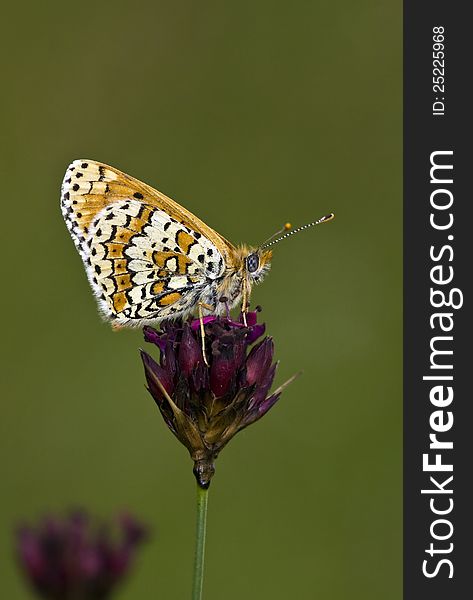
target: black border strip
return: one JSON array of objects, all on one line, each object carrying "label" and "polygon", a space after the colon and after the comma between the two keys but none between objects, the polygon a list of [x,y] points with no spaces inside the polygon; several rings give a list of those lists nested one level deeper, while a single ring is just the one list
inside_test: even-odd
[{"label": "black border strip", "polygon": [[[409,600],[464,599],[471,596],[473,569],[473,496],[473,337],[471,280],[473,275],[473,220],[471,207],[473,203],[473,129],[472,125],[473,103],[467,90],[471,75],[472,23],[467,14],[468,3],[427,0],[404,0],[404,599]],[[433,71],[434,27],[444,27],[444,91],[433,90],[433,77],[441,74]],[[431,307],[430,288],[448,292],[456,287],[463,294],[463,307],[456,309]],[[452,386],[454,397],[449,405],[435,407],[430,398],[430,390],[436,385]],[[453,464],[453,472],[424,472],[422,459],[427,452],[431,464],[438,452],[443,464]],[[436,151],[452,151],[452,154],[435,155],[434,162],[454,165],[449,175],[447,169],[434,171],[434,180],[454,178],[452,183],[430,182],[431,154]],[[452,355],[437,355],[432,358],[444,367],[452,363],[453,369],[432,369],[430,345],[434,337],[442,335],[454,338],[434,341],[434,348],[453,350]],[[434,317],[432,329],[430,319],[435,312],[451,313],[454,325],[450,333],[439,330],[440,319]],[[429,434],[437,433],[437,439],[453,442],[453,449],[431,450]],[[444,189],[448,192],[434,192],[434,201],[447,202],[451,192],[454,200],[450,209],[437,210],[431,206],[431,192]],[[437,223],[446,223],[450,212],[454,220],[448,230],[436,230],[429,221],[433,212]],[[453,270],[453,280],[448,284],[433,284],[431,269],[440,265],[433,277],[444,277]],[[444,115],[433,114],[433,103],[437,98],[445,103]],[[453,376],[453,380],[423,380],[423,376]],[[446,426],[454,418],[452,428],[438,434],[432,427]],[[441,515],[434,514],[431,509],[446,510],[452,506],[451,512]],[[446,248],[439,259],[431,259],[430,250],[437,258],[446,246],[451,246],[454,256]],[[444,493],[430,480],[431,475],[443,487]],[[421,494],[422,489],[433,489],[440,493]],[[432,523],[439,519],[450,520],[453,530],[447,522]],[[434,577],[426,577],[423,568],[431,574],[438,570]],[[438,541],[432,536],[431,527],[436,536],[446,538]],[[443,483],[453,474],[451,483]]]}]

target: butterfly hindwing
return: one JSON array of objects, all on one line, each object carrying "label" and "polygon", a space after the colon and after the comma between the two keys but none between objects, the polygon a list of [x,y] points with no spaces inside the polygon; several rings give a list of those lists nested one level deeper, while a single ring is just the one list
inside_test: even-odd
[{"label": "butterfly hindwing", "polygon": [[192,230],[178,222],[163,211],[137,200],[127,199],[114,202],[100,211],[91,222],[82,253],[89,279],[104,315],[124,325],[140,325],[147,321],[152,321],[191,311],[209,284],[223,274],[225,264],[222,256],[215,246],[201,234]]},{"label": "butterfly hindwing", "polygon": [[124,325],[138,325],[192,312],[199,301],[214,301],[216,281],[223,276],[226,266],[232,262],[235,249],[233,245],[187,210],[157,190],[108,165],[87,159],[72,161],[65,174],[61,191],[61,206],[64,218],[74,242],[84,262],[89,279],[104,316]]}]

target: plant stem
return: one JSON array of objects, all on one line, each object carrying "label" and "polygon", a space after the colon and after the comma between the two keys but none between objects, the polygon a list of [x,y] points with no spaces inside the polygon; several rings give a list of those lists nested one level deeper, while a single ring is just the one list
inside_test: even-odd
[{"label": "plant stem", "polygon": [[195,559],[194,562],[194,575],[192,596],[192,600],[201,600],[202,596],[204,565],[207,509],[208,497],[208,490],[201,488],[197,483],[197,508],[196,531]]}]

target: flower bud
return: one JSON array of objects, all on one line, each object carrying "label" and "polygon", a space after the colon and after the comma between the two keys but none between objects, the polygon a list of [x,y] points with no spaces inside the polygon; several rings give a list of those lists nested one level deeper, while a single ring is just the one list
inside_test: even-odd
[{"label": "flower bud", "polygon": [[251,349],[252,344],[265,332],[265,325],[257,323],[257,312],[248,313],[245,325],[241,316],[239,321],[234,321],[228,317],[208,316],[203,319],[205,353],[207,361],[203,360],[200,320],[165,322],[159,332],[147,326],[144,332],[146,341],[153,343],[159,348],[161,355],[160,365],[145,352],[141,352],[149,391],[155,400],[166,423],[171,431],[188,450],[194,462],[194,474],[200,486],[204,488],[208,487],[215,470],[214,463],[220,451],[237,432],[260,418],[277,402],[283,388],[268,396],[277,365],[272,363],[274,351],[273,341],[268,336]]}]

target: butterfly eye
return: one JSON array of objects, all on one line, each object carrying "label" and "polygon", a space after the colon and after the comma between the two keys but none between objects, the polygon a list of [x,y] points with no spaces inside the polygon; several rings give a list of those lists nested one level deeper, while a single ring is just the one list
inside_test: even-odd
[{"label": "butterfly eye", "polygon": [[249,273],[253,273],[257,271],[259,267],[259,256],[254,253],[249,255],[246,259],[246,261],[247,269]]}]

